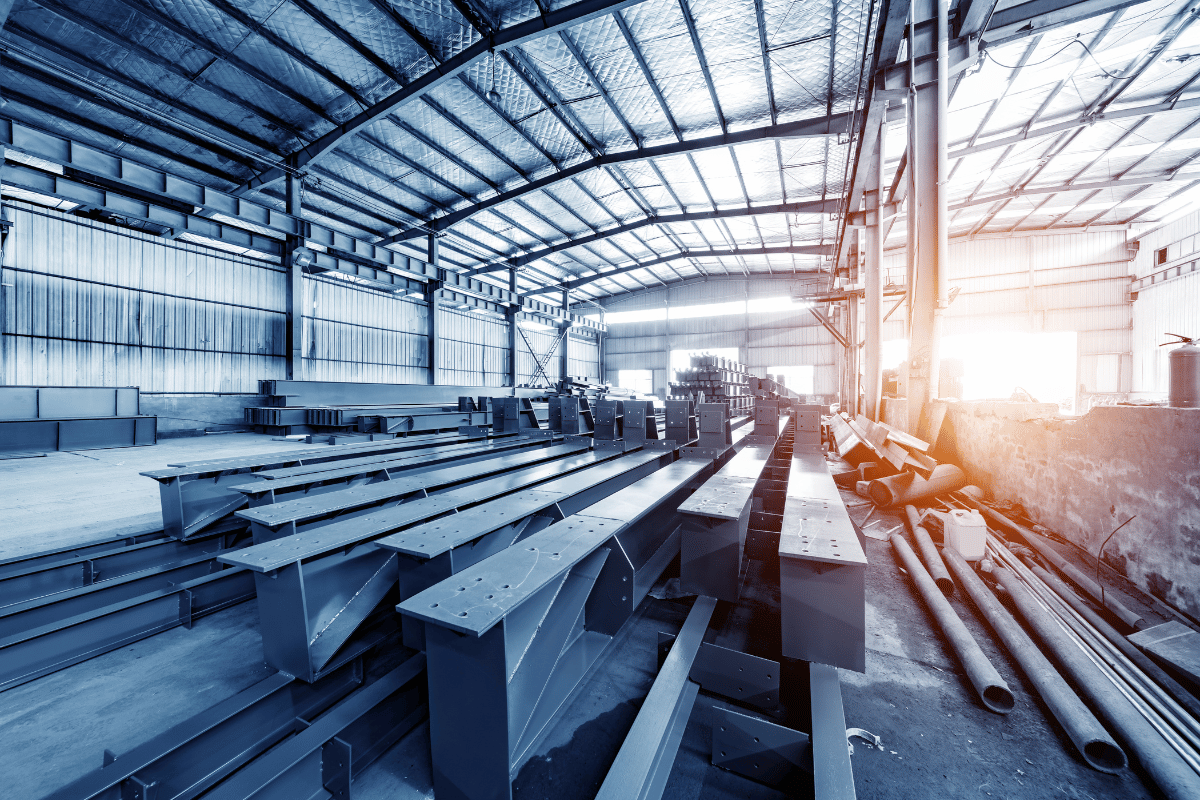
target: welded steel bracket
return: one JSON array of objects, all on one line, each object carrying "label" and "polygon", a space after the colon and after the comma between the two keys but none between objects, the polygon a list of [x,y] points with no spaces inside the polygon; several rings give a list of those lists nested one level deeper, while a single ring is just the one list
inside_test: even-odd
[{"label": "welded steel bracket", "polygon": [[718,713],[713,729],[712,742],[712,764],[769,785],[779,785],[797,770],[812,772],[812,748],[809,735],[765,720],[724,709],[716,709]]},{"label": "welded steel bracket", "polygon": [[[722,696],[764,710],[778,709],[780,702],[780,662],[759,657],[706,642],[701,645],[690,674],[690,679],[699,685],[705,692]],[[675,635],[659,632],[659,654],[661,663],[669,652]]]}]

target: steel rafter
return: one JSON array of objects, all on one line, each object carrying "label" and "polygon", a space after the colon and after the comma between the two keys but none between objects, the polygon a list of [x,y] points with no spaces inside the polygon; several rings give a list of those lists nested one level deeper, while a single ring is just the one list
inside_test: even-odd
[{"label": "steel rafter", "polygon": [[[523,43],[635,4],[642,0],[582,0],[571,5],[495,32],[484,35],[472,45],[346,122],[338,125],[292,155],[294,168],[299,169],[333,149],[350,136],[355,134],[401,105],[453,79],[494,50],[504,54]],[[274,167],[253,177],[242,187],[242,191],[250,191],[282,179],[286,175],[283,167]]]},{"label": "steel rafter", "polygon": [[204,0],[211,6],[222,14],[226,15],[259,36],[277,49],[329,83],[335,86],[364,107],[370,105],[356,87],[264,25],[260,24],[247,14],[227,0]]},{"label": "steel rafter", "polygon": [[[274,160],[282,158],[275,144],[246,131],[241,128],[198,107],[168,95],[158,87],[140,82],[134,78],[68,49],[24,27],[16,20],[9,20],[4,27],[5,33],[15,36],[76,64],[79,68],[104,75],[107,79],[128,89],[167,104],[173,104],[182,112],[262,150]],[[14,52],[10,43],[8,53]]]},{"label": "steel rafter", "polygon": [[622,152],[602,155],[580,163],[476,203],[472,206],[426,221],[422,229],[413,229],[397,235],[387,244],[423,235],[429,230],[441,231],[471,216],[512,199],[599,168],[678,154],[683,154],[726,147],[744,142],[798,138],[823,137],[837,135],[849,119],[849,114],[842,113],[834,115],[655,146],[641,147]]},{"label": "steel rafter", "polygon": [[172,32],[190,44],[209,53],[211,57],[220,59],[281,95],[304,107],[325,121],[333,123],[333,119],[321,105],[297,90],[276,79],[232,53],[225,53],[200,33],[180,23],[146,3],[133,3],[133,0],[112,0],[145,17],[151,21]]},{"label": "steel rafter", "polygon": [[559,31],[558,35],[574,59],[584,72],[592,86],[596,89],[615,118],[625,131],[630,140],[635,146],[640,144],[641,140],[615,102],[606,88],[588,63],[584,55],[565,31]]},{"label": "steel rafter", "polygon": [[[763,0],[754,0],[756,20],[756,25],[760,46],[760,51],[763,64],[769,111],[772,124],[777,124],[778,120],[767,39],[767,32],[764,17]],[[837,3],[833,2],[831,6],[836,7]]]},{"label": "steel rafter", "polygon": [[682,141],[682,133],[655,78],[621,12],[615,12],[613,17],[627,45],[634,56],[640,70],[673,132],[677,141]]},{"label": "steel rafter", "polygon": [[723,133],[728,132],[728,125],[722,110],[714,83],[692,14],[688,5],[688,0],[678,0],[681,13],[686,26],[700,67],[701,73],[705,80],[719,125]]}]

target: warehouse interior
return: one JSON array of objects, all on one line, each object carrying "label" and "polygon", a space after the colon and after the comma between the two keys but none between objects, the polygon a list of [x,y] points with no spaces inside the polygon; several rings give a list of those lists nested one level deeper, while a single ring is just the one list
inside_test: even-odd
[{"label": "warehouse interior", "polygon": [[0,739],[4,796],[61,800],[818,798],[1199,798],[1200,776],[1200,6],[1169,0],[0,0]]}]

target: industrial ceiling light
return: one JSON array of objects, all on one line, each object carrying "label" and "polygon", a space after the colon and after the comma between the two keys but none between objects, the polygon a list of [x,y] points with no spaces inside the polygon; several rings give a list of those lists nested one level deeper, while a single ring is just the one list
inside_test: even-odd
[{"label": "industrial ceiling light", "polygon": [[496,54],[494,50],[491,51],[491,86],[490,90],[486,92],[485,97],[489,103],[497,106],[502,98],[496,89],[495,65],[496,59]]},{"label": "industrial ceiling light", "polygon": [[315,263],[315,252],[306,247],[298,247],[292,251],[291,258],[292,264],[303,269],[308,267]]}]

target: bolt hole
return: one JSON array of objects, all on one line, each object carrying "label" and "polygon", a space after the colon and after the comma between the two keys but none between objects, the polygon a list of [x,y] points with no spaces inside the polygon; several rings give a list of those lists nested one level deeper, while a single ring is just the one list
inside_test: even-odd
[{"label": "bolt hole", "polygon": [[430,608],[437,608],[439,604],[435,603],[430,605]]}]

